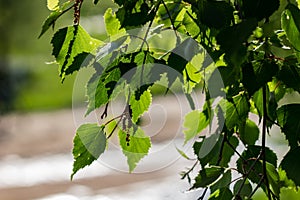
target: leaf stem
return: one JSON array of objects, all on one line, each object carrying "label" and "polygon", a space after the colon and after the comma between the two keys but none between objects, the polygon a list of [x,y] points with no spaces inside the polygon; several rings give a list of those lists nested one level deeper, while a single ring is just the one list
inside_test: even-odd
[{"label": "leaf stem", "polygon": [[208,188],[209,187],[206,187],[202,194],[197,200],[203,200],[207,192]]},{"label": "leaf stem", "polygon": [[174,23],[174,22],[171,17],[171,15],[168,8],[167,7],[164,1],[165,0],[163,0],[161,1],[166,11],[171,23],[173,29],[176,37],[178,37]]},{"label": "leaf stem", "polygon": [[262,146],[261,155],[263,162],[263,170],[262,168],[263,173],[264,181],[266,185],[268,193],[268,199],[271,199],[271,195],[269,186],[267,174],[266,167],[266,140],[267,118],[267,102],[266,91],[266,87],[264,84],[263,89],[263,117],[262,134]]}]

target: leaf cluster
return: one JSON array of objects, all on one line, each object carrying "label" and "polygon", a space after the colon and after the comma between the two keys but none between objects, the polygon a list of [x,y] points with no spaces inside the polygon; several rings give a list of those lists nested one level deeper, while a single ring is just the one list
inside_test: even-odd
[{"label": "leaf cluster", "polygon": [[[300,131],[300,104],[279,104],[287,93],[300,93],[300,10],[294,2],[281,0],[218,0],[144,0],[114,1],[118,6],[118,10],[107,9],[104,19],[109,41],[102,41],[92,38],[79,24],[80,10],[83,0],[76,0],[73,6],[71,0],[60,5],[58,1],[48,1],[48,6],[52,11],[42,27],[41,36],[49,29],[62,14],[74,8],[75,25],[59,29],[54,35],[51,42],[53,46],[53,54],[59,67],[59,74],[63,80],[69,75],[83,67],[92,67],[95,72],[87,84],[87,92],[88,102],[86,115],[105,105],[104,113],[100,116],[104,121],[102,125],[86,124],[79,127],[74,138],[74,164],[72,177],[80,169],[97,160],[107,147],[108,141],[114,132],[118,132],[120,146],[128,161],[129,171],[133,171],[139,161],[148,153],[151,146],[150,137],[145,134],[138,124],[139,120],[148,109],[152,101],[151,88],[165,79],[166,94],[175,83],[179,82],[193,110],[185,116],[184,126],[185,144],[195,138],[193,147],[196,161],[194,166],[182,175],[192,184],[191,189],[206,188],[199,199],[203,199],[207,190],[211,191],[210,199],[250,199],[260,187],[270,199],[279,199],[281,187],[298,187],[300,183],[300,164],[296,158],[299,153]],[[287,139],[290,149],[281,162],[273,151],[266,146],[266,136],[272,126],[278,126]],[[108,106],[117,96],[122,96],[127,103],[121,115],[108,119]],[[206,102],[201,109],[197,109],[190,95],[192,91],[201,87]],[[254,122],[249,117],[251,113],[259,116],[259,122]],[[192,172],[200,167],[198,175],[192,179]],[[233,170],[238,172],[239,177],[233,178]],[[93,0],[95,6],[102,5],[97,0]],[[217,128],[212,129],[215,118],[217,122]],[[237,156],[237,162],[231,162],[233,156]],[[168,38],[167,44],[159,38]],[[164,45],[164,48],[157,48],[157,44]],[[188,158],[184,153],[180,152],[184,157]]]}]

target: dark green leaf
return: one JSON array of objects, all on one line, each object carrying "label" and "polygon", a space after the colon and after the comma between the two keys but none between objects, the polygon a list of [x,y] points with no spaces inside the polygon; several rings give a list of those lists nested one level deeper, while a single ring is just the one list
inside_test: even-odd
[{"label": "dark green leaf", "polygon": [[211,28],[220,29],[221,29],[230,25],[233,20],[233,7],[228,3],[224,1],[204,1],[204,3],[202,11],[199,15],[201,22]]},{"label": "dark green leaf", "polygon": [[291,64],[288,63],[290,62],[285,62],[280,71],[279,72],[278,76],[279,80],[281,80],[287,87],[292,88],[297,91],[300,92],[300,68],[296,65],[298,64],[294,62]]},{"label": "dark green leaf", "polygon": [[280,192],[279,175],[277,171],[275,166],[267,162],[266,163],[266,168],[268,180],[272,190],[277,197],[279,197]]},{"label": "dark green leaf", "polygon": [[277,118],[278,122],[282,128],[282,130],[285,134],[290,146],[293,148],[297,147],[299,145],[300,137],[300,104],[289,104],[281,107],[277,110]]},{"label": "dark green leaf", "polygon": [[285,169],[286,174],[289,179],[293,180],[296,185],[299,186],[300,186],[300,170],[299,172],[300,166],[300,159],[298,159],[298,157],[300,154],[300,148],[299,146],[289,151],[284,157],[281,163],[281,166],[284,171]]},{"label": "dark green leaf", "polygon": [[245,20],[238,24],[226,28],[220,32],[217,36],[217,40],[218,44],[220,44],[222,50],[226,53],[225,58],[225,59],[236,67],[240,65],[245,59],[245,57],[247,53],[246,48],[244,44],[255,29],[257,25],[257,21],[253,19],[248,19],[250,20]]},{"label": "dark green leaf", "polygon": [[279,0],[242,0],[242,11],[244,11],[244,16],[247,18],[257,18],[259,21],[265,18],[268,18],[279,8],[280,2]]},{"label": "dark green leaf", "polygon": [[223,175],[224,169],[225,168],[215,167],[208,167],[210,168],[205,168],[201,170],[200,171],[198,175],[195,179],[195,182],[192,188],[190,189],[195,189],[197,188],[204,187],[208,186],[219,178],[222,173]]},{"label": "dark green leaf", "polygon": [[252,121],[248,119],[247,119],[245,124],[243,124],[240,128],[239,136],[243,143],[249,145],[254,145],[257,140],[258,140],[259,136],[259,129],[256,124]]},{"label": "dark green leaf", "polygon": [[244,86],[247,90],[250,96],[251,96],[258,90],[267,83],[271,81],[272,81],[272,79],[277,73],[279,69],[277,64],[275,62],[263,61],[257,61],[259,62],[255,62],[244,64],[242,71],[243,76],[242,81]]},{"label": "dark green leaf", "polygon": [[224,100],[220,101],[220,105],[224,114],[225,122],[227,128],[230,129],[237,125],[243,121],[245,121],[248,116],[249,108],[249,104],[247,99],[245,95],[244,94],[240,94],[234,97],[233,98],[233,102],[228,102],[230,101]]},{"label": "dark green leaf", "polygon": [[220,137],[219,134],[212,134],[212,135],[204,137],[202,141],[200,142],[195,142],[193,148],[194,148],[194,152],[197,156],[199,161],[200,161],[201,166],[203,167],[208,163],[212,164],[216,164],[216,160],[218,159],[218,156],[215,155],[219,155],[221,146],[222,140],[223,137]]},{"label": "dark green leaf", "polygon": [[234,190],[234,195],[236,196],[238,195],[242,199],[246,199],[246,197],[249,197],[252,192],[252,187],[248,180],[247,179],[244,184],[244,181],[245,180],[238,180],[234,185],[233,192]]},{"label": "dark green leaf", "polygon": [[60,16],[61,13],[59,11],[55,11],[51,13],[44,22],[42,26],[42,29],[40,34],[38,38],[40,38],[50,27],[54,25],[56,21]]},{"label": "dark green leaf", "polygon": [[[239,172],[245,174],[245,173],[249,173],[248,177],[251,181],[255,183],[259,183],[260,179],[260,178],[259,174],[263,174],[262,169],[262,163],[261,159],[256,161],[256,160],[259,156],[261,153],[261,148],[263,147],[259,146],[249,145],[247,149],[242,153],[242,157],[246,160],[245,161],[241,158],[240,157],[237,161],[237,167]],[[266,147],[265,151],[266,153],[265,158],[266,156],[266,161],[273,165],[273,166],[277,166],[277,157],[275,153],[273,151]],[[251,166],[252,166],[254,165],[253,169],[249,172]]]},{"label": "dark green leaf", "polygon": [[96,5],[99,1],[100,0],[94,0],[94,4]]},{"label": "dark green leaf", "polygon": [[289,4],[286,8],[286,9],[282,14],[281,20],[283,29],[286,33],[288,39],[296,50],[299,51],[300,51],[300,11],[298,7],[292,4]]},{"label": "dark green leaf", "polygon": [[227,187],[230,185],[232,176],[231,175],[231,171],[229,170],[223,174],[221,178],[210,187],[211,193],[214,193],[216,190]]},{"label": "dark green leaf", "polygon": [[103,131],[103,127],[100,127],[96,124],[83,124],[78,128],[76,132],[76,136],[74,138],[73,157],[74,155],[73,172],[70,179],[72,179],[79,169],[84,168],[84,167],[89,165],[94,161],[98,159],[101,154],[105,151],[106,145],[106,137]]},{"label": "dark green leaf", "polygon": [[231,200],[233,197],[233,195],[230,189],[226,187],[227,188],[222,188],[218,190],[217,190],[212,194],[210,195],[209,200]]},{"label": "dark green leaf", "polygon": [[[230,163],[231,157],[235,154],[234,149],[231,148],[234,147],[232,148],[237,148],[237,147],[239,143],[239,141],[236,137],[232,136],[229,139],[229,141],[227,142],[225,142],[223,149],[222,156],[220,162],[220,164],[219,165],[223,167],[228,167],[229,161]],[[230,147],[228,143],[228,142],[230,143]],[[215,159],[217,160],[216,156]]]},{"label": "dark green leaf", "polygon": [[75,56],[73,61],[71,65],[66,69],[65,74],[66,75],[72,74],[73,72],[77,71],[82,67],[86,67],[90,65],[92,61],[93,59],[94,61],[94,57],[93,55],[86,52],[83,52]]}]

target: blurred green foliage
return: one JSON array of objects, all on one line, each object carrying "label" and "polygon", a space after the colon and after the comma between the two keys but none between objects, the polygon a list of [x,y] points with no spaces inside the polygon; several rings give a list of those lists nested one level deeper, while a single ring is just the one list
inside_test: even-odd
[{"label": "blurred green foliage", "polygon": [[[49,10],[45,6],[46,0],[33,0],[29,1],[0,1],[0,12],[1,14],[0,21],[0,113],[12,110],[24,111],[41,110],[58,109],[72,106],[72,95],[73,85],[76,75],[71,77],[62,85],[55,64],[46,64],[46,62],[51,62],[55,59],[51,55],[51,45],[48,45],[54,31],[50,30],[42,37],[38,39],[43,21],[49,15]],[[84,7],[82,10],[82,25],[95,37],[105,39],[104,29],[94,28],[95,21],[102,23],[102,18],[100,15],[105,11],[107,7],[114,7],[113,3],[109,0],[105,0],[100,2],[98,6],[91,6],[93,2],[88,2],[85,6],[89,7],[88,12]],[[72,13],[68,13],[55,24],[55,30],[67,24],[72,23]],[[74,97],[74,103],[84,102],[83,95],[78,95]]]}]

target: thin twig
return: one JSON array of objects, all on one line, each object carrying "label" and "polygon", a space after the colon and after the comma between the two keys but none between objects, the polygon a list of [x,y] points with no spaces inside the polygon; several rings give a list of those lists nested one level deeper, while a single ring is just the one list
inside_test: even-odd
[{"label": "thin twig", "polygon": [[[151,20],[146,31],[143,41],[141,45],[140,51],[142,51],[143,47],[147,40],[148,35],[154,20],[155,19]],[[145,55],[144,56],[142,66],[140,80],[140,85],[143,85],[143,76],[144,70],[147,54],[148,50]],[[154,11],[155,15],[158,10],[160,3],[161,5],[162,0],[157,4],[157,6],[156,6]],[[147,44],[148,48],[149,51],[149,47]]]},{"label": "thin twig", "polygon": [[244,174],[244,178],[242,184],[241,184],[237,193],[236,196],[239,196],[245,183],[249,176],[252,170],[253,171],[255,172],[255,168],[254,170],[255,165],[259,159],[261,155],[261,153],[255,160],[250,167],[248,171]]},{"label": "thin twig", "polygon": [[203,200],[207,192],[208,188],[209,187],[206,187],[202,194],[197,200]]},{"label": "thin twig", "polygon": [[225,144],[226,139],[227,141],[227,136],[226,132],[225,132],[223,137],[220,150],[218,160],[216,165],[219,165],[222,159],[223,151]]},{"label": "thin twig", "polygon": [[266,126],[267,118],[267,105],[266,90],[266,86],[263,86],[263,117],[262,134],[262,150],[261,154],[263,162],[263,170],[262,168],[264,180],[267,188],[268,198],[269,199],[271,200],[271,195],[268,180],[266,166],[266,134],[267,124]]},{"label": "thin twig", "polygon": [[165,0],[163,0],[161,1],[166,11],[171,23],[173,29],[176,37],[178,37],[175,27],[175,26],[170,13],[169,10],[166,5],[164,1]]},{"label": "thin twig", "polygon": [[112,135],[118,126],[122,119],[122,116],[114,127],[110,134],[107,136],[107,139],[109,139]]},{"label": "thin twig", "polygon": [[263,175],[255,188],[249,196],[248,198],[251,199],[251,198],[256,192],[261,185],[264,179]]}]

